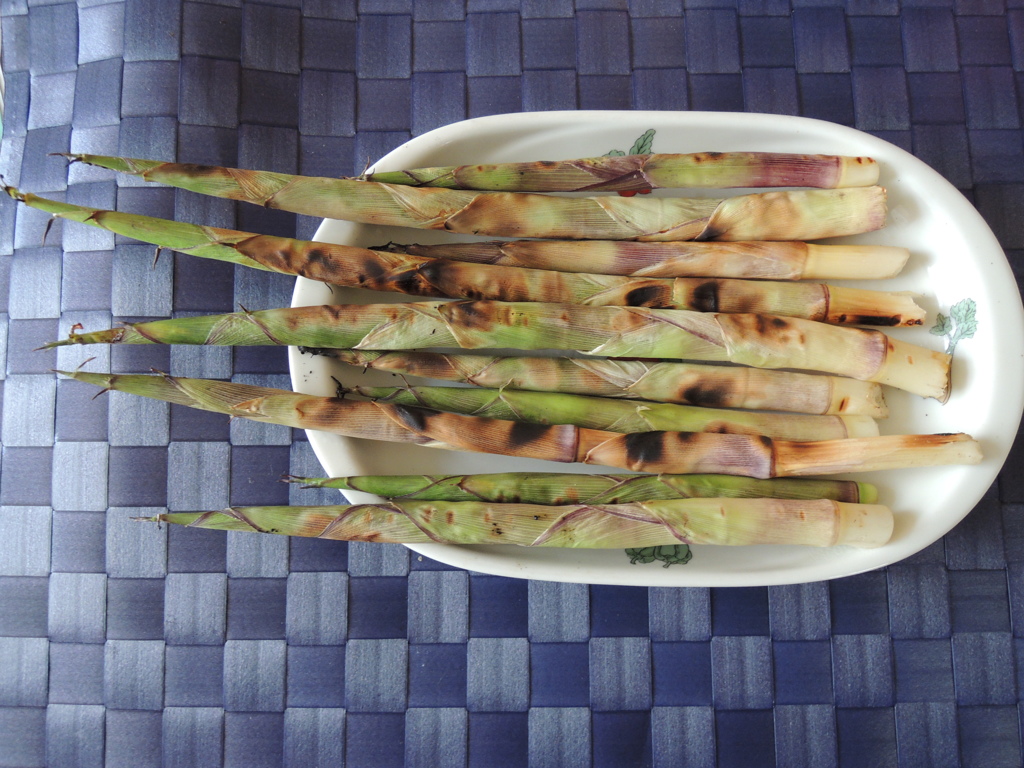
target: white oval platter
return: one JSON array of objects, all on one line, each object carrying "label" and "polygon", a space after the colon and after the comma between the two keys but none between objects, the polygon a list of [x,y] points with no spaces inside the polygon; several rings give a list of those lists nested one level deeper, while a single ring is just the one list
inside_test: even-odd
[{"label": "white oval platter", "polygon": [[[494,115],[445,126],[410,140],[374,164],[375,171],[430,166],[582,157],[629,149],[638,136],[653,128],[653,152],[772,151],[872,156],[881,165],[881,181],[889,193],[889,225],[878,232],[837,241],[899,245],[911,249],[911,260],[900,277],[870,287],[918,292],[930,318],[923,328],[894,330],[894,335],[934,349],[943,349],[956,329],[946,336],[929,333],[939,312],[948,317],[974,307],[974,335],[960,339],[954,353],[952,395],[945,405],[892,390],[885,392],[892,414],[881,426],[883,434],[968,432],[980,440],[986,459],[979,465],[878,472],[849,476],[877,484],[881,502],[892,507],[897,521],[892,541],[878,549],[751,546],[731,547],[694,546],[691,562],[664,567],[661,563],[633,564],[623,550],[575,550],[489,546],[415,545],[411,549],[432,559],[475,572],[552,581],[645,586],[751,586],[811,582],[861,573],[899,561],[934,543],[963,519],[990,488],[1007,456],[1024,408],[1024,313],[1015,280],[997,240],[975,208],[938,173],[899,147],[853,129],[808,118],[740,113],[575,111]],[[353,439],[310,431],[311,445],[328,475],[381,474],[457,474],[511,471],[602,471],[594,468]],[[293,389],[310,394],[334,395],[335,381],[401,385],[402,381],[301,354],[289,349]],[[315,235],[319,241],[366,246],[395,242],[437,242],[447,237],[443,233],[380,227],[325,220]],[[354,289],[335,288],[298,277],[293,296],[293,306],[411,300]],[[346,493],[352,502],[374,501],[368,494]],[[721,195],[713,190],[687,194]]]}]

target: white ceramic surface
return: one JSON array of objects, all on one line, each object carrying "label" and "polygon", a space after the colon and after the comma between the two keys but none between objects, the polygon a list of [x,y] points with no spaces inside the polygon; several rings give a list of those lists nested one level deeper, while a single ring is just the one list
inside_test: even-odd
[{"label": "white ceramic surface", "polygon": [[[477,162],[572,158],[628,149],[645,130],[655,129],[652,152],[760,150],[873,156],[881,164],[881,183],[889,189],[889,225],[878,232],[837,241],[900,245],[911,249],[911,259],[902,276],[875,287],[921,293],[930,318],[923,328],[896,330],[897,337],[940,350],[945,340],[928,332],[938,312],[949,315],[951,307],[965,298],[976,302],[977,332],[956,347],[951,398],[945,405],[887,389],[892,416],[881,425],[883,434],[967,431],[981,441],[986,459],[978,466],[876,472],[853,476],[878,485],[881,501],[893,509],[897,523],[892,541],[879,549],[779,547],[693,547],[694,558],[686,565],[631,564],[623,550],[574,550],[418,545],[411,549],[436,560],[477,572],[545,580],[645,586],[746,586],[808,582],[854,574],[894,563],[934,543],[969,513],[993,482],[1008,453],[1024,408],[1024,314],[1014,278],[997,240],[975,209],[939,174],[903,150],[858,130],[798,117],[734,113],[577,111],[496,115],[446,126],[411,140],[374,164],[376,171]],[[600,471],[582,467],[344,438],[310,431],[310,444],[329,475],[522,471]],[[333,376],[344,381],[394,383],[396,379],[365,373],[289,349],[293,388],[307,393],[334,394]],[[437,242],[444,234],[327,221],[317,230],[317,240],[368,246],[389,242]],[[409,300],[365,291],[334,288],[298,278],[292,305]],[[354,502],[374,499],[364,494],[349,494]]]}]

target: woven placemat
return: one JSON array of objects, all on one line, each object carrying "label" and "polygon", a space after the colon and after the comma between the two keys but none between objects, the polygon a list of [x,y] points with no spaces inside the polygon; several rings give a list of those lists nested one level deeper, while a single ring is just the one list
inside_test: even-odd
[{"label": "woven placemat", "polygon": [[[0,766],[304,766],[860,766],[1020,766],[1020,707],[1024,644],[1024,453],[1017,447],[1001,477],[972,514],[943,540],[889,569],[826,583],[745,589],[650,589],[526,582],[454,570],[396,546],[310,541],[141,526],[130,517],[232,504],[333,502],[335,495],[281,485],[277,476],[321,471],[303,433],[93,391],[50,373],[94,357],[89,369],[215,377],[287,387],[284,350],[145,348],[35,351],[79,322],[93,329],[121,320],[283,306],[290,300],[291,279],[167,254],[89,228],[55,225],[42,243],[45,217],[0,198],[0,441]],[[351,174],[416,134],[475,115],[547,109],[747,110],[819,117],[865,130],[912,151],[964,191],[994,228],[1019,277],[1024,266],[1024,153],[1019,92],[1024,61],[1024,4],[1019,0],[496,0],[209,2],[150,0],[55,2],[0,2],[6,98],[0,171],[8,183],[58,199],[273,234],[311,236],[317,221],[159,188],[49,156],[66,151],[167,158],[322,175]]]}]

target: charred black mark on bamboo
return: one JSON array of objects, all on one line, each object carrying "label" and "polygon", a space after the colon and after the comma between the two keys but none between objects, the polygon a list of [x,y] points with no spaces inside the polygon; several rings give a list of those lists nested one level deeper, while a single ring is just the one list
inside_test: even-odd
[{"label": "charred black mark on bamboo", "polygon": [[[412,285],[414,278],[417,284],[416,292],[423,295],[454,296],[475,300],[499,297],[500,285],[492,285],[490,293],[486,295],[467,281],[460,278],[460,274],[465,272],[460,263],[436,259],[419,265],[413,270],[406,271],[408,285]],[[518,296],[500,295],[501,300],[517,300]],[[400,288],[404,292],[410,293],[414,291]]]},{"label": "charred black mark on bamboo", "polygon": [[208,177],[220,179],[224,177],[223,169],[214,166],[189,163],[165,163],[146,172],[151,173],[155,171],[172,172],[177,171],[187,177],[197,178],[202,177]]},{"label": "charred black mark on bamboo", "polygon": [[625,304],[629,306],[639,306],[659,308],[667,308],[671,306],[670,295],[670,291],[665,287],[657,285],[648,285],[631,289],[625,296]]},{"label": "charred black mark on bamboo", "polygon": [[330,255],[326,250],[318,247],[311,247],[306,250],[305,254],[305,258],[309,265],[315,266],[330,272],[333,265]]},{"label": "charred black mark on bamboo", "polygon": [[729,315],[727,320],[745,334],[752,334],[759,338],[777,343],[805,344],[805,335],[797,324],[791,322],[786,318],[776,316],[757,314],[747,314],[743,315]]},{"label": "charred black mark on bamboo", "polygon": [[359,271],[359,279],[360,283],[372,283],[381,281],[387,274],[387,272],[376,257],[369,256],[361,260]]},{"label": "charred black mark on bamboo", "polygon": [[493,327],[494,316],[488,309],[491,305],[485,302],[465,301],[458,301],[445,304],[440,310],[446,316],[446,320],[454,327],[461,327],[469,329],[488,329]]},{"label": "charred black mark on bamboo", "polygon": [[723,381],[718,383],[702,383],[694,384],[684,389],[682,393],[682,400],[687,403],[710,407],[726,407],[732,399],[733,394],[732,387]]},{"label": "charred black mark on bamboo", "polygon": [[450,270],[446,269],[447,263],[436,260],[418,265],[417,270],[424,280],[432,285],[436,286],[444,283],[447,279]]},{"label": "charred black mark on bamboo", "polygon": [[410,407],[401,405],[392,404],[388,406],[393,414],[397,417],[400,422],[409,429],[419,434],[423,434],[427,430],[429,420],[432,412],[420,408]]},{"label": "charred black mark on bamboo", "polygon": [[280,271],[320,280],[336,275],[341,271],[338,264],[333,263],[328,252],[318,247],[305,248],[285,239],[259,236],[246,241],[237,248],[239,252],[264,265]]},{"label": "charred black mark on bamboo", "polygon": [[632,466],[641,467],[658,462],[663,458],[665,450],[664,441],[666,432],[642,432],[629,434],[623,437],[626,449],[626,456]]},{"label": "charred black mark on bamboo", "polygon": [[514,422],[509,430],[507,438],[510,447],[517,448],[544,439],[554,427],[550,425],[533,424],[522,422]]},{"label": "charred black mark on bamboo", "polygon": [[417,268],[413,268],[389,275],[386,280],[363,283],[364,287],[383,289],[390,289],[403,294],[427,296],[444,295],[444,293],[433,286],[431,281],[423,276]]},{"label": "charred black mark on bamboo", "polygon": [[719,312],[719,285],[717,281],[710,280],[701,284],[693,291],[692,298],[692,305],[695,310],[707,312]]},{"label": "charred black mark on bamboo", "polygon": [[840,322],[862,325],[881,326],[891,327],[900,325],[905,322],[908,325],[918,325],[923,324],[921,320],[908,321],[904,318],[900,316],[884,316],[844,315]]}]

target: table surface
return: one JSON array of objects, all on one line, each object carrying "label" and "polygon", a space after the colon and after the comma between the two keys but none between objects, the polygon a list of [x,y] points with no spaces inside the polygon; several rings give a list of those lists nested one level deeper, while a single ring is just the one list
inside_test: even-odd
[{"label": "table surface", "polygon": [[[490,766],[1021,765],[1020,697],[1024,691],[1024,453],[1016,447],[998,482],[958,529],[916,556],[887,569],[837,581],[771,588],[653,589],[538,583],[469,573],[437,564],[396,545],[350,544],[141,526],[131,516],[234,504],[334,502],[330,492],[299,491],[276,481],[283,472],[316,475],[320,469],[303,433],[92,391],[50,372],[83,361],[81,350],[34,351],[78,323],[94,329],[125,319],[284,306],[293,280],[166,253],[153,265],[153,249],[88,228],[56,225],[42,243],[44,216],[0,199],[0,357],[3,445],[0,484],[0,766]],[[478,115],[552,109],[728,110],[806,115],[854,126],[902,146],[933,166],[973,201],[996,232],[1019,277],[1024,264],[1024,145],[1021,134],[1024,15],[1022,0],[551,0],[223,2],[2,0],[2,62],[7,85],[0,172],[11,185],[74,202],[285,235],[311,236],[317,221],[136,183],[47,154],[73,151],[185,160],[322,175],[349,175],[412,136]],[[153,348],[91,349],[90,369],[213,377],[287,387],[285,350]]]}]

